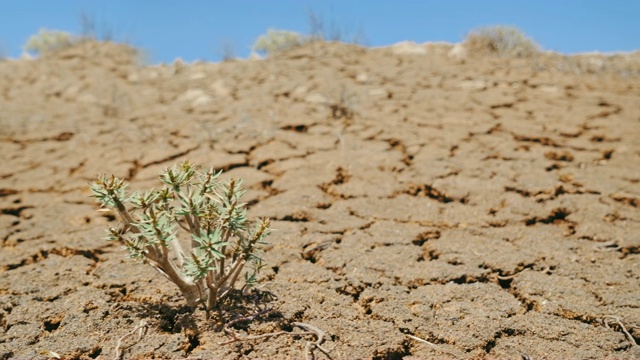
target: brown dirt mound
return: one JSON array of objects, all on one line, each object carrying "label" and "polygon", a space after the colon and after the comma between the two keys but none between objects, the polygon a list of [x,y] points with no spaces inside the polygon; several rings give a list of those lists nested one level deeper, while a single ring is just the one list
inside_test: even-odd
[{"label": "brown dirt mound", "polygon": [[[326,332],[323,345],[333,358],[640,358],[640,254],[640,111],[637,55],[569,58],[545,53],[534,59],[448,57],[443,45],[424,45],[427,51],[411,53],[318,42],[261,60],[137,67],[135,51],[123,45],[88,43],[35,60],[0,62],[0,149],[4,166],[0,172],[0,358],[43,358],[56,353],[65,358],[114,358],[117,348],[124,358],[280,358],[327,357],[316,347],[314,335],[278,336],[218,345],[230,339],[222,329],[230,321],[240,337],[280,331],[301,332],[294,323],[306,323]],[[98,212],[86,183],[104,171],[131,180],[133,188],[153,187],[159,170],[184,159],[222,169],[246,182],[251,216],[268,216],[275,221],[259,293],[227,304],[223,312],[206,317],[202,311],[189,312],[174,286],[147,266],[130,264],[120,246],[102,240],[105,226],[115,220]],[[267,308],[274,309],[248,321],[237,320]]]}]

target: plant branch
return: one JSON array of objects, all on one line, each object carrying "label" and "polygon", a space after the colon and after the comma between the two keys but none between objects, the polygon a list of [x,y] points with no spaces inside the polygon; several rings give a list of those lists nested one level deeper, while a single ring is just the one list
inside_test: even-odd
[{"label": "plant branch", "polygon": [[[141,340],[144,335],[144,330],[146,329],[147,325],[145,320],[141,320],[138,326],[137,326],[129,332],[118,339],[116,343],[114,360],[118,360],[122,358],[123,353],[122,352],[122,342],[127,338],[133,335],[137,331],[139,332],[137,342]],[[125,349],[131,346],[126,347]]]}]

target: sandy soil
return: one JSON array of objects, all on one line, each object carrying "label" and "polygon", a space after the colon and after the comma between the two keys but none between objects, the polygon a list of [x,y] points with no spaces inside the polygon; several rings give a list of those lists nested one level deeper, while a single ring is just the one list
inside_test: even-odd
[{"label": "sandy soil", "polygon": [[[219,345],[231,338],[222,331],[226,322],[243,338],[278,331],[302,332],[294,323],[306,323],[326,332],[322,345],[333,359],[468,358],[640,358],[640,140],[640,55],[562,57],[548,54],[529,59],[475,58],[471,54],[450,56],[451,44],[365,49],[349,45],[318,43],[260,60],[139,67],[134,52],[122,45],[86,43],[39,59],[0,62],[0,327],[0,359],[61,357],[70,359],[155,358],[328,358],[314,345],[315,335],[284,335]],[[270,216],[275,230],[265,255],[268,266],[262,275],[259,293],[224,304],[224,310],[207,318],[202,310],[191,313],[173,285],[148,266],[131,264],[119,245],[102,240],[105,227],[115,219],[99,212],[86,184],[99,173],[112,173],[130,180],[134,189],[158,186],[158,171],[185,159],[226,170],[228,176],[241,177],[249,189],[250,216]],[[267,307],[274,310],[249,321],[235,321]]]}]

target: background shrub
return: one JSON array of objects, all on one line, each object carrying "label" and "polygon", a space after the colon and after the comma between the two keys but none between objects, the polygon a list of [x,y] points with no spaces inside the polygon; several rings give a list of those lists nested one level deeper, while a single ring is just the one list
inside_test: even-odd
[{"label": "background shrub", "polygon": [[55,50],[58,50],[73,45],[79,40],[74,36],[67,32],[57,30],[41,29],[37,34],[33,35],[29,38],[24,46],[24,50],[28,52],[32,52],[36,54],[41,54]]},{"label": "background shrub", "polygon": [[269,29],[266,34],[259,36],[253,46],[253,50],[257,52],[269,54],[299,46],[309,41],[309,39],[303,35],[292,31]]},{"label": "background shrub", "polygon": [[491,54],[502,56],[517,57],[527,57],[538,53],[540,49],[539,45],[517,28],[510,26],[492,26],[488,27],[484,27],[473,30],[469,33],[464,41],[464,46],[469,52]]}]

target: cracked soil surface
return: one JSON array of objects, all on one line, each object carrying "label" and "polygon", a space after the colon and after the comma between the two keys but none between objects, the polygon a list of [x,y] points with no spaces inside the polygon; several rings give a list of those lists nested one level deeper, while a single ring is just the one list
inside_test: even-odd
[{"label": "cracked soil surface", "polygon": [[[546,54],[534,59],[477,58],[451,59],[446,44],[425,45],[426,55],[406,54],[391,48],[367,49],[341,44],[316,43],[261,60],[137,67],[135,53],[123,45],[85,43],[38,59],[0,62],[0,358],[45,358],[56,354],[69,359],[122,358],[328,358],[312,344],[314,335],[284,335],[219,345],[230,339],[222,329],[230,321],[239,337],[280,331],[303,332],[291,324],[302,321],[326,332],[323,345],[332,359],[471,358],[640,358],[640,55],[566,57]],[[227,303],[224,310],[207,318],[201,309],[191,314],[174,286],[148,266],[131,264],[121,246],[103,240],[105,227],[118,220],[98,210],[86,184],[101,172],[127,178],[135,189],[160,186],[156,176],[164,168],[186,159],[245,180],[250,216],[266,216],[274,221],[258,293]],[[268,308],[274,309],[248,321],[237,320]]]}]

